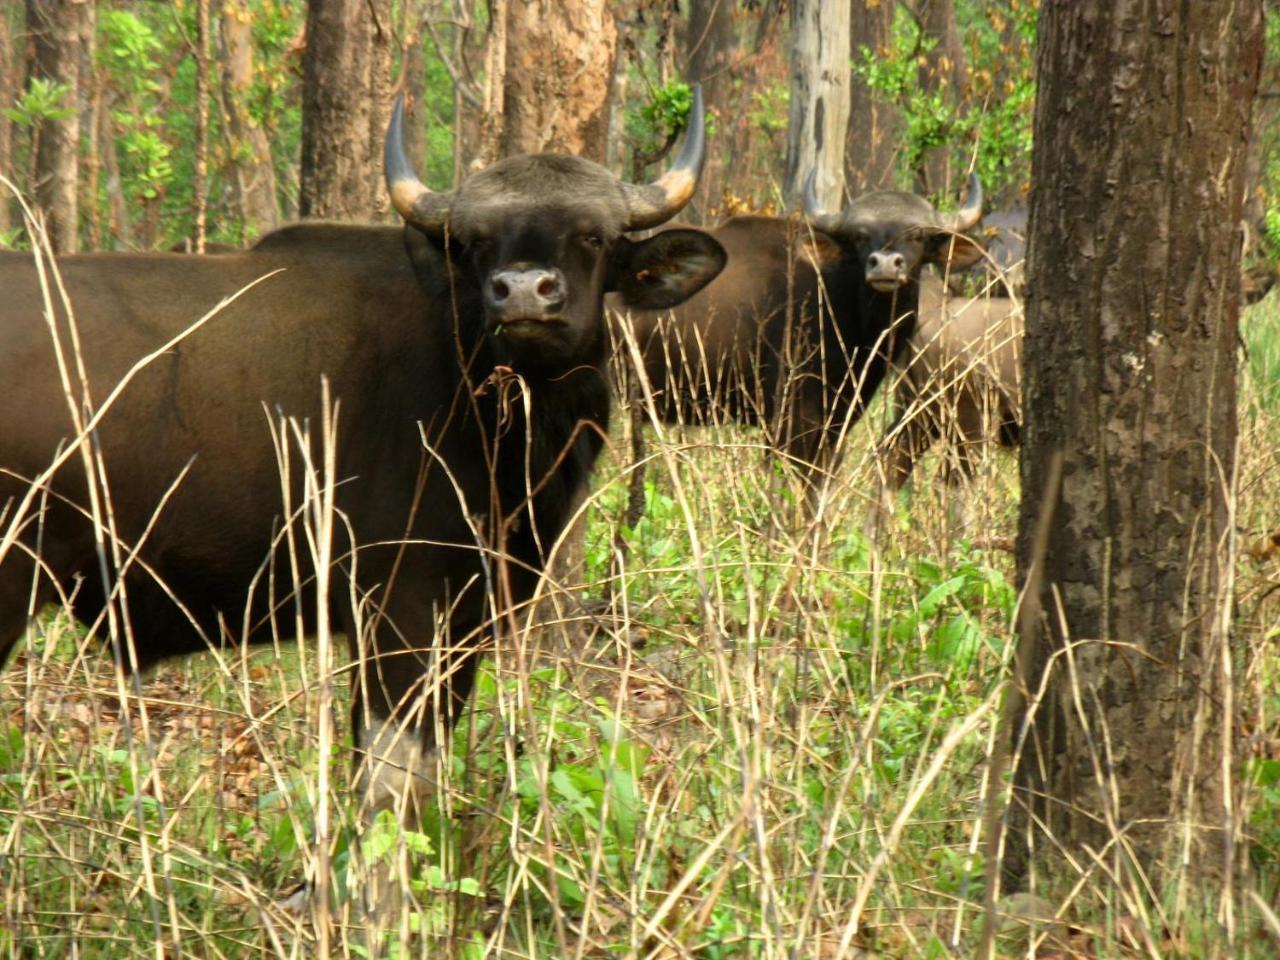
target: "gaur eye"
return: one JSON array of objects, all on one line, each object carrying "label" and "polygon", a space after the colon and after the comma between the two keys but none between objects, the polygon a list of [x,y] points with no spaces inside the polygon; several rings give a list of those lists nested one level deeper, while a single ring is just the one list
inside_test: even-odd
[{"label": "gaur eye", "polygon": [[602,236],[598,233],[593,233],[582,234],[581,241],[587,246],[594,249],[600,249],[603,245],[604,241]]}]

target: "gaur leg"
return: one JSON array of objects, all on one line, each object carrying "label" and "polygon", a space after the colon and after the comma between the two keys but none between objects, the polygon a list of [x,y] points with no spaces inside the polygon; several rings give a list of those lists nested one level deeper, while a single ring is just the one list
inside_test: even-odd
[{"label": "gaur leg", "polygon": [[[439,783],[440,746],[457,721],[473,684],[478,659],[477,638],[455,623],[446,629],[428,600],[411,596],[412,591],[400,590],[403,599],[365,617],[366,640],[352,642],[353,659],[358,661],[352,709],[354,737],[358,754],[356,783],[364,826],[367,830],[382,811],[393,811],[401,824],[415,830]],[[402,844],[395,851],[366,866],[362,906],[371,942],[377,942],[390,925],[405,922],[403,907],[409,857]]]},{"label": "gaur leg", "polygon": [[23,543],[15,542],[8,550],[0,567],[0,668],[6,662],[14,646],[24,635],[31,615],[38,612],[47,603],[55,598],[56,592],[48,577],[42,575],[38,581],[33,581],[35,564]]}]

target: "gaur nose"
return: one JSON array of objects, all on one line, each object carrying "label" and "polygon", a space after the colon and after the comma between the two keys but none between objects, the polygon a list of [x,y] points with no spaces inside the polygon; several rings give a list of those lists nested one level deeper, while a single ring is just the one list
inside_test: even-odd
[{"label": "gaur nose", "polygon": [[905,268],[905,256],[899,252],[878,251],[872,253],[868,258],[868,272],[902,272]]},{"label": "gaur nose", "polygon": [[556,312],[563,306],[566,299],[566,283],[560,269],[533,268],[529,269],[506,269],[495,271],[490,275],[487,287],[487,298],[491,307],[497,309],[504,315],[519,318],[535,318]]}]

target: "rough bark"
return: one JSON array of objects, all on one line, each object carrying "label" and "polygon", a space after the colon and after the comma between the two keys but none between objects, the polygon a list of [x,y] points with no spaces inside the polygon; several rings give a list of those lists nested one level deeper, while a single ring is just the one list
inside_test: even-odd
[{"label": "rough bark", "polygon": [[819,204],[833,210],[842,206],[844,153],[850,109],[850,3],[846,0],[834,3],[821,0],[795,0],[792,7],[791,93],[788,126],[788,149],[783,194],[786,201],[793,205],[800,197],[811,171],[817,171],[815,188]]},{"label": "rough bark", "polygon": [[[0,103],[12,104],[16,97],[17,87],[14,69],[13,45],[15,30],[11,21],[12,9],[6,6],[0,9]],[[8,179],[13,180],[12,122],[0,112],[0,169]],[[10,213],[11,198],[7,189],[0,187],[0,232],[6,232],[11,229],[13,221]]]},{"label": "rough bark", "polygon": [[[689,5],[684,40],[685,65],[683,73],[687,82],[701,84],[707,111],[712,121],[713,136],[723,128],[722,118],[726,117],[732,92],[732,68],[738,57],[733,0],[692,0]],[[701,222],[703,211],[719,202],[724,190],[726,162],[719,144],[713,142],[709,148],[707,161],[700,177],[697,193],[683,217],[690,222]]]},{"label": "rough bark", "polygon": [[[922,89],[929,94],[939,93],[957,116],[963,109],[968,77],[965,54],[960,38],[952,0],[922,0],[919,11],[921,26],[925,35],[937,42],[924,58],[919,70],[919,78]],[[949,143],[925,151],[919,162],[916,173],[916,187],[922,194],[939,196],[953,194],[952,150]]]},{"label": "rough bark", "polygon": [[425,90],[426,50],[427,38],[423,36],[422,24],[430,14],[424,2],[404,2],[402,13],[402,60],[401,82],[406,99],[406,122],[404,134],[404,142],[408,156],[419,159],[425,157],[427,148],[423,98]]},{"label": "rough bark", "polygon": [[[1045,0],[1040,15],[1031,219],[1019,569],[1025,583],[1033,562],[1042,563],[1043,587],[1029,600],[1040,613],[1024,628],[1019,663],[1031,696],[1045,683],[1045,700],[1021,711],[1031,730],[1016,767],[1010,875],[1024,875],[1028,845],[1053,868],[1059,853],[1091,868],[1089,849],[1102,856],[1108,876],[1132,879],[1133,856],[1141,866],[1228,873],[1239,828],[1225,775],[1236,759],[1229,664],[1231,489],[1235,463],[1239,242],[1245,151],[1263,44],[1260,0],[1220,5],[1151,0]],[[1048,466],[1058,450],[1064,459],[1060,496],[1045,503]],[[1032,532],[1042,511],[1052,511],[1045,550],[1036,551]]]},{"label": "rough bark", "polygon": [[384,130],[379,123],[387,107],[377,99],[386,99],[390,81],[383,74],[389,66],[389,0],[310,0],[308,7],[307,38],[303,76],[303,118],[299,212],[302,217],[370,221],[382,203],[381,174],[381,146]]},{"label": "rough bark", "polygon": [[501,148],[503,155],[548,151],[575,154],[603,163],[607,136],[609,90],[617,39],[612,10],[606,0],[507,0],[506,61]]},{"label": "rough bark", "polygon": [[265,131],[253,119],[247,109],[247,98],[254,76],[254,54],[251,31],[251,17],[245,0],[224,0],[221,6],[219,20],[219,54],[221,73],[222,128],[227,142],[227,167],[225,171],[243,227],[245,240],[250,240],[279,226],[280,218],[276,197],[276,182],[269,140]]},{"label": "rough bark", "polygon": [[74,0],[27,0],[27,22],[32,54],[27,75],[66,85],[68,92],[60,104],[68,109],[66,117],[42,120],[36,131],[35,200],[45,214],[50,242],[57,253],[74,253],[78,248],[78,151],[80,126],[79,81],[82,20],[91,14],[91,5]]},{"label": "rough bark", "polygon": [[[868,85],[855,74],[851,76],[851,105],[846,145],[845,168],[846,189],[851,198],[869,191],[891,189],[895,186],[895,169],[901,117],[896,106],[876,99]],[[874,56],[888,56],[896,4],[887,0],[854,0],[851,12],[851,59],[860,65],[864,48]]]}]

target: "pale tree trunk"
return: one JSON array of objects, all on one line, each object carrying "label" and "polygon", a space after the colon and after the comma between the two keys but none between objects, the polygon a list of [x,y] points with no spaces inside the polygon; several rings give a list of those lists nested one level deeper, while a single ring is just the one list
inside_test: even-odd
[{"label": "pale tree trunk", "polygon": [[[390,199],[384,187],[383,147],[393,104],[393,85],[392,70],[394,41],[391,0],[365,0],[372,18],[370,83],[369,92],[371,107],[368,147],[370,160],[367,185],[374,202],[369,216],[385,219],[391,212]],[[421,164],[422,157],[414,157],[415,162]]]},{"label": "pale tree trunk", "polygon": [[250,115],[247,109],[247,99],[254,76],[254,51],[251,32],[251,17],[245,0],[224,0],[220,10],[219,48],[221,65],[221,89],[222,127],[227,144],[227,175],[244,230],[244,240],[250,240],[279,226],[280,218],[276,195],[276,181],[269,140],[265,131]]},{"label": "pale tree trunk", "polygon": [[[848,197],[854,198],[868,191],[892,189],[895,185],[895,170],[901,121],[897,106],[876,99],[870,87],[856,76],[851,75],[851,104],[845,158],[845,174]],[[875,57],[885,57],[889,53],[896,4],[887,0],[854,0],[851,15],[851,58],[854,63],[863,63],[862,49],[866,49]]]},{"label": "pale tree trunk", "polygon": [[[734,11],[734,0],[690,0],[684,40],[686,65],[684,71],[686,82],[701,84],[707,111],[716,131],[720,130],[728,118],[729,97],[732,91],[732,68],[737,51]],[[694,200],[681,218],[691,222],[700,222],[704,211],[719,202],[725,187],[725,159],[718,143],[711,143]]]},{"label": "pale tree trunk", "polygon": [[101,137],[103,128],[102,118],[104,98],[101,70],[95,65],[91,71],[82,74],[82,80],[91,94],[87,97],[88,108],[84,116],[85,134],[85,148],[82,158],[80,176],[83,186],[82,195],[85,199],[83,218],[87,234],[88,250],[103,250],[102,220],[99,201],[100,197],[103,144]]},{"label": "pale tree trunk", "polygon": [[504,156],[545,151],[572,154],[603,163],[608,130],[608,94],[613,70],[617,33],[610,5],[606,0],[507,0],[504,109],[501,151]]},{"label": "pale tree trunk", "polygon": [[605,154],[604,165],[617,176],[623,176],[625,158],[625,107],[627,91],[627,57],[626,49],[629,24],[621,18],[615,18],[618,38],[610,80]]},{"label": "pale tree trunk", "polygon": [[[1137,891],[1188,868],[1202,877],[1230,878],[1242,826],[1230,779],[1240,773],[1229,631],[1236,438],[1239,238],[1246,146],[1263,47],[1261,0],[1219,4],[1070,0],[1041,6],[1030,226],[1024,446],[1018,562],[1024,584],[1035,563],[1041,575],[1022,631],[1016,696],[1031,730],[1016,767],[1010,873],[1024,876],[1030,847],[1056,878],[1076,865]],[[1051,465],[1057,452],[1064,458],[1059,495],[1054,498]],[[1046,516],[1046,537],[1038,544],[1034,528]],[[1045,699],[1028,706],[1044,683]]]},{"label": "pale tree trunk", "polygon": [[37,145],[34,170],[36,203],[45,213],[50,241],[57,253],[74,253],[78,248],[78,155],[80,124],[79,81],[82,21],[93,11],[89,4],[72,0],[27,0],[27,21],[32,53],[28,75],[66,85],[68,92],[61,104],[70,110],[65,118],[44,120],[35,133]]},{"label": "pale tree trunk", "polygon": [[[12,104],[16,98],[17,89],[13,46],[16,30],[12,20],[13,8],[6,5],[0,8],[0,103]],[[15,179],[13,174],[12,123],[4,114],[0,113],[0,169],[11,181]],[[12,199],[7,189],[0,187],[0,232],[6,232],[12,228],[11,207]]]},{"label": "pale tree trunk", "polygon": [[406,122],[404,134],[404,142],[407,154],[420,162],[426,153],[426,137],[423,99],[425,88],[425,48],[426,40],[423,36],[422,25],[428,13],[425,3],[408,0],[403,3],[401,36],[402,40],[402,82],[406,100]]},{"label": "pale tree trunk", "polygon": [[801,195],[811,171],[816,171],[815,191],[818,201],[826,209],[842,207],[844,152],[850,110],[850,0],[794,0],[792,8],[791,94],[788,129],[788,150],[783,194],[787,204],[794,205]]},{"label": "pale tree trunk", "polygon": [[114,249],[133,249],[135,242],[133,226],[128,205],[124,195],[118,156],[112,129],[111,112],[114,101],[110,92],[103,92],[99,116],[99,145],[106,176],[105,187],[109,211],[111,242],[110,247]]},{"label": "pale tree trunk", "polygon": [[390,37],[389,0],[309,0],[303,85],[303,120],[299,211],[301,216],[368,222],[383,204],[381,149],[386,127],[381,122],[389,105],[378,101],[387,99]]},{"label": "pale tree trunk", "polygon": [[[941,92],[953,115],[958,116],[963,109],[968,75],[964,50],[961,43],[952,0],[922,0],[920,7],[921,27],[926,36],[936,39],[937,43],[927,55],[918,70],[921,87],[928,93]],[[926,151],[920,160],[916,173],[916,189],[924,195],[949,196],[954,194],[950,143]]]},{"label": "pale tree trunk", "polygon": [[193,234],[194,252],[204,254],[207,235],[208,150],[209,104],[208,78],[211,45],[209,0],[196,0],[196,24],[195,53],[196,65],[195,98],[196,117],[194,143],[193,200]]}]

